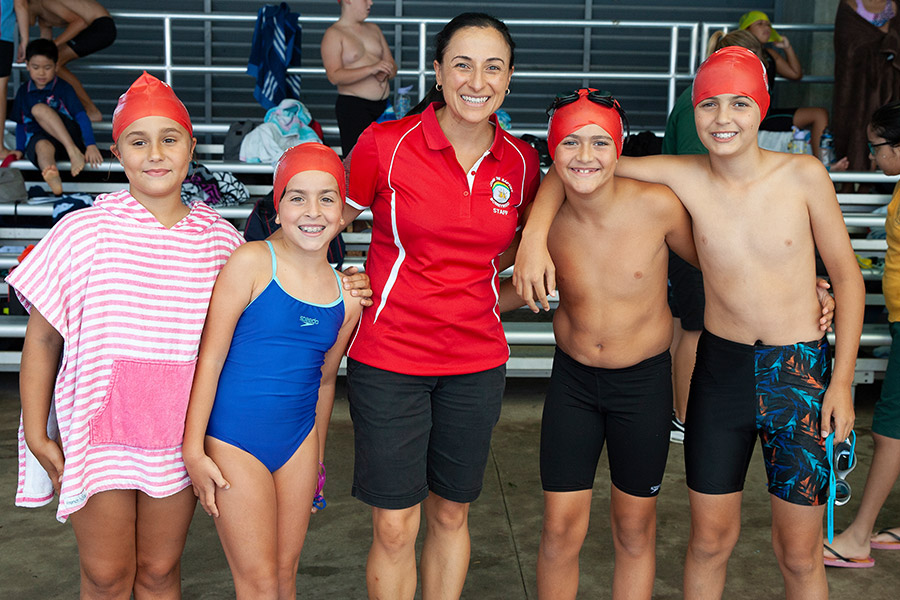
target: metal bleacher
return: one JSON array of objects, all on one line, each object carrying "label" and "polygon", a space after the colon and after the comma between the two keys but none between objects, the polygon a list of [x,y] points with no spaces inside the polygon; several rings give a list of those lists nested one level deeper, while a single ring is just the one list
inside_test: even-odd
[{"label": "metal bleacher", "polygon": [[[567,27],[575,29],[645,27],[670,32],[671,59],[654,70],[644,70],[638,73],[594,71],[588,68],[563,72],[516,71],[516,79],[553,82],[555,87],[571,81],[610,80],[617,82],[639,79],[664,83],[666,90],[658,100],[667,112],[676,97],[676,83],[684,83],[691,78],[700,54],[700,43],[712,25],[707,23],[664,23],[609,21],[543,21],[539,23],[509,20],[510,27]],[[508,364],[508,375],[547,377],[550,372],[554,340],[549,314],[534,316],[526,309],[504,315],[504,325],[512,356]],[[219,122],[194,122],[195,133],[206,138],[196,149],[200,160],[211,171],[230,171],[246,184],[252,197],[263,196],[271,187],[271,165],[222,161],[223,145],[212,141],[221,138],[229,125]],[[860,256],[883,257],[886,241],[865,239],[868,228],[883,226],[884,217],[871,213],[891,198],[884,194],[848,194],[838,195],[845,222],[852,236],[854,249]],[[122,11],[113,13],[117,19],[155,19],[164,21],[166,52],[164,62],[158,65],[99,65],[85,68],[137,69],[147,68],[170,80],[173,73],[232,72],[236,67],[206,67],[178,65],[172,59],[172,19],[248,21],[248,15],[142,13]],[[21,246],[38,241],[49,229],[52,204],[0,203],[0,245]],[[861,353],[857,362],[856,383],[869,383],[885,370],[886,360],[870,357],[872,347],[891,344],[886,324],[866,324],[861,340]],[[121,166],[113,161],[107,161],[98,169],[89,169],[75,181],[64,181],[66,193],[84,192],[94,194],[120,189],[126,184]],[[386,18],[375,20],[384,25],[418,27],[420,38],[416,68],[401,69],[401,75],[415,79],[420,95],[424,91],[430,67],[425,51],[427,39],[441,20],[428,19]],[[8,341],[13,348],[24,336],[27,317],[0,314],[0,340]],[[348,247],[360,255],[347,257],[346,265],[363,266],[365,250],[370,240],[369,232],[344,233]],[[834,173],[831,178],[837,183],[882,183],[892,181],[880,173]],[[533,120],[517,120],[523,124],[511,131],[515,134],[544,134],[543,115],[534,114]],[[220,208],[221,213],[240,228],[253,205]],[[18,370],[21,356],[17,349],[0,350],[0,370]],[[23,171],[29,185],[45,186],[33,165],[26,161],[16,161],[12,166]],[[18,253],[0,251],[0,271],[16,266]],[[867,304],[876,312],[884,306],[883,295],[867,294]],[[304,76],[324,77],[324,70],[317,67],[298,69]],[[784,28],[811,31],[827,30],[829,26],[795,25]],[[334,18],[303,16],[300,21],[311,23],[328,23]],[[864,278],[873,282],[881,278],[877,269],[863,269]],[[99,123],[96,128],[102,137],[111,129],[110,123]],[[325,126],[326,134],[334,136],[336,128]],[[65,173],[70,165],[60,161],[60,171]],[[359,219],[370,220],[371,216],[367,211]]]},{"label": "metal bleacher", "polygon": [[[524,308],[504,316],[504,326],[512,354],[506,370],[510,376],[525,377],[549,377],[552,362],[552,350],[555,342],[549,315],[534,317]],[[887,246],[884,239],[866,239],[862,234],[870,228],[884,227],[884,215],[872,214],[873,209],[887,204],[891,196],[884,194],[857,194],[847,193],[838,195],[845,222],[852,235],[852,243],[857,255],[868,257],[883,257]],[[886,359],[868,356],[873,347],[890,345],[890,336],[886,324],[865,324],[860,343],[861,351],[856,368],[855,384],[872,382],[886,369]],[[0,227],[0,238],[5,244],[22,245],[38,241],[47,231],[47,227]],[[26,203],[0,203],[0,217],[49,217],[52,212],[52,205],[30,205]],[[0,338],[23,338],[27,320],[26,316],[0,316]],[[889,182],[889,177],[875,173],[834,173],[831,178],[836,182]],[[207,161],[206,165],[212,170],[227,170],[237,173],[258,171],[260,165]],[[219,212],[239,226],[252,209],[250,204],[220,208]],[[344,233],[349,248],[365,250],[371,238],[368,232]],[[0,370],[18,370],[20,353],[16,351],[0,351]],[[0,253],[0,269],[9,269],[17,264],[16,255]],[[88,184],[94,193],[122,188],[122,183]],[[866,294],[866,305],[877,308],[885,306],[882,294]],[[879,269],[863,269],[864,278],[869,281],[880,281],[881,274]],[[350,256],[345,264],[363,267],[364,258]],[[267,185],[251,189],[251,193],[268,191]],[[360,216],[360,220],[371,220],[371,214],[367,211]],[[113,171],[122,169],[117,165],[104,165]],[[500,275],[511,276],[511,270]],[[34,168],[30,165],[22,165],[25,169]]]}]

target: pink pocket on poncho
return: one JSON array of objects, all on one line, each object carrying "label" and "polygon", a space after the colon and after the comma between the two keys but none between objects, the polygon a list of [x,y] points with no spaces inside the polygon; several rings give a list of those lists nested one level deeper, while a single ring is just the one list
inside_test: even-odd
[{"label": "pink pocket on poncho", "polygon": [[111,379],[102,407],[90,420],[90,439],[92,445],[111,444],[153,450],[173,448],[182,444],[185,418],[196,362],[186,362],[116,359],[113,364]]}]

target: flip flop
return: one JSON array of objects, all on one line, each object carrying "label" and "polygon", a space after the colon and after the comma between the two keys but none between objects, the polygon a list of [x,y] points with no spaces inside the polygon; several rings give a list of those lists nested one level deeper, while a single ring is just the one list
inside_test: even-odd
[{"label": "flip flop", "polygon": [[896,541],[870,541],[870,547],[874,549],[887,550],[900,550],[900,537],[889,529],[886,528],[878,531],[876,535],[886,535],[892,537]]},{"label": "flip flop", "polygon": [[875,560],[871,557],[867,557],[863,559],[847,558],[838,553],[826,544],[823,544],[825,550],[833,554],[834,558],[824,557],[824,563],[826,567],[853,568],[870,568],[875,566]]}]

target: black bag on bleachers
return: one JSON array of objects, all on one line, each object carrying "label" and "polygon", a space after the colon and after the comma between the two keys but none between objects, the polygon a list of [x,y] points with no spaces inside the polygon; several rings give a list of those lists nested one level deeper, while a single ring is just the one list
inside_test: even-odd
[{"label": "black bag on bleachers", "polygon": [[[274,206],[273,193],[269,192],[266,196],[256,202],[246,222],[244,233],[246,241],[253,241],[264,240],[281,227],[275,221],[277,215]],[[346,248],[342,237],[340,233],[329,244],[327,259],[329,263],[335,264],[338,270],[342,269]]]},{"label": "black bag on bleachers", "polygon": [[228,161],[239,161],[240,150],[243,139],[247,134],[260,124],[260,121],[246,120],[242,120],[231,124],[228,131],[225,136],[224,141],[223,160]]}]

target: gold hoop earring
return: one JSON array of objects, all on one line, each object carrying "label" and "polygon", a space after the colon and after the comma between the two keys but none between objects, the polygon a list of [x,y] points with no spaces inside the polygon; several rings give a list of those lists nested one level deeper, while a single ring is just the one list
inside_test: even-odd
[{"label": "gold hoop earring", "polygon": [[436,91],[441,92],[443,88],[441,84],[436,84],[435,87]]}]

